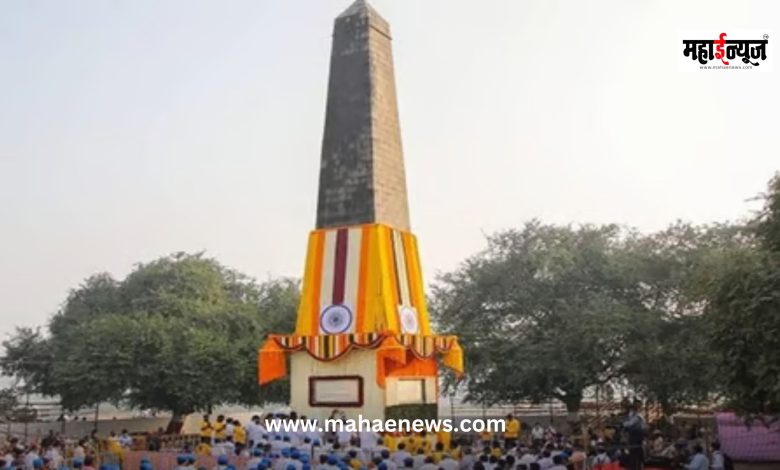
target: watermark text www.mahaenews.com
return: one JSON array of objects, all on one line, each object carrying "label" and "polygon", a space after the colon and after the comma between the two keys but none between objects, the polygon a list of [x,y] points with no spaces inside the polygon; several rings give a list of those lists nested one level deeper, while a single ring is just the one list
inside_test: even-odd
[{"label": "watermark text www.mahaenews.com", "polygon": [[341,432],[349,432],[353,433],[366,432],[382,433],[387,432],[417,433],[424,432],[430,433],[445,432],[484,432],[501,433],[505,432],[506,423],[504,419],[461,419],[456,423],[451,419],[373,419],[367,419],[360,415],[355,419],[326,419],[322,424],[314,420],[274,420],[267,423],[267,430],[272,433]]}]

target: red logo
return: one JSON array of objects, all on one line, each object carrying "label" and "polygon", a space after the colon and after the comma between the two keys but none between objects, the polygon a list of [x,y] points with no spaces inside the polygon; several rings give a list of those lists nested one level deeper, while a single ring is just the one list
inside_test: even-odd
[{"label": "red logo", "polygon": [[726,65],[730,65],[725,59],[725,51],[724,47],[726,43],[725,39],[727,35],[726,33],[721,33],[718,40],[714,41],[714,43],[716,46],[716,50],[715,57],[720,60]]}]

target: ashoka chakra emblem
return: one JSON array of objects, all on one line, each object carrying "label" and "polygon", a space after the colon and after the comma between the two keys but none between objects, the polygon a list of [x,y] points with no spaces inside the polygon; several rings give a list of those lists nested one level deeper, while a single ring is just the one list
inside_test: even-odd
[{"label": "ashoka chakra emblem", "polygon": [[402,332],[406,334],[417,334],[419,326],[417,313],[415,309],[411,307],[406,306],[402,306],[400,309],[400,317]]},{"label": "ashoka chakra emblem", "polygon": [[337,305],[331,305],[327,307],[322,311],[320,319],[320,326],[323,332],[330,334],[338,334],[347,332],[351,326],[352,320],[352,313],[348,307],[342,304]]}]

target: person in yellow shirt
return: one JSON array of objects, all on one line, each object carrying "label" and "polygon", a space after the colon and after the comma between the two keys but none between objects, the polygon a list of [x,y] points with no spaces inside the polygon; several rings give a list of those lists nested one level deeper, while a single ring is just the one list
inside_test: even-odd
[{"label": "person in yellow shirt", "polygon": [[107,450],[117,458],[121,462],[124,456],[124,451],[118,437],[114,431],[111,431],[106,441]]},{"label": "person in yellow shirt", "polygon": [[384,444],[391,452],[395,452],[397,448],[397,446],[398,438],[392,433],[387,432],[383,437]]},{"label": "person in yellow shirt", "polygon": [[457,461],[460,461],[462,457],[463,453],[462,452],[462,448],[460,444],[457,440],[450,442],[450,454],[453,459]]},{"label": "person in yellow shirt", "polygon": [[451,447],[451,433],[447,432],[440,428],[436,435],[437,442],[442,444],[445,450],[449,450]]},{"label": "person in yellow shirt", "polygon": [[348,453],[348,463],[350,467],[354,470],[359,470],[363,467],[363,463],[358,457],[358,453],[356,449],[351,449]]},{"label": "person in yellow shirt", "polygon": [[201,456],[211,456],[212,449],[210,444],[211,440],[210,434],[209,436],[201,436],[200,443],[196,447],[194,451],[196,455]]},{"label": "person in yellow shirt", "polygon": [[434,447],[434,436],[429,436],[425,430],[420,433],[420,439],[418,449],[422,449],[426,455],[429,455]]},{"label": "person in yellow shirt", "polygon": [[504,435],[505,445],[506,449],[516,448],[521,429],[521,425],[520,421],[514,418],[512,414],[508,414],[506,418]]},{"label": "person in yellow shirt", "polygon": [[407,436],[405,442],[406,450],[413,455],[415,455],[419,446],[419,437],[413,433]]},{"label": "person in yellow shirt", "polygon": [[441,442],[437,442],[435,445],[434,451],[431,455],[434,464],[438,464],[442,459],[444,455],[444,446]]},{"label": "person in yellow shirt", "polygon": [[225,415],[219,415],[216,420],[213,426],[214,434],[214,438],[219,441],[224,441],[226,434],[226,430],[227,424],[225,420]]},{"label": "person in yellow shirt", "polygon": [[200,427],[200,435],[201,439],[206,438],[211,440],[213,432],[213,426],[210,421],[210,417],[208,414],[204,414]]},{"label": "person in yellow shirt", "polygon": [[247,437],[246,430],[241,424],[238,420],[234,420],[233,425],[233,438],[235,445],[235,449],[236,455],[240,455],[242,450],[246,447],[246,441]]},{"label": "person in yellow shirt", "polygon": [[503,455],[503,451],[500,442],[497,440],[493,442],[493,443],[490,455],[498,459],[500,459]]}]

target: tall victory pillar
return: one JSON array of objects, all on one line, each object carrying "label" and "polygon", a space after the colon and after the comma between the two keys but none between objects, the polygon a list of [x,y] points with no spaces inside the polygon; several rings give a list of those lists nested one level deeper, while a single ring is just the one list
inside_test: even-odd
[{"label": "tall victory pillar", "polygon": [[456,337],[434,335],[430,328],[416,240],[410,229],[405,173],[399,123],[389,23],[363,0],[358,0],[335,19],[320,172],[316,227],[310,234],[301,297],[294,334],[270,335],[259,352],[259,380],[262,385],[287,375],[287,355],[291,366],[291,407],[306,416],[324,418],[336,407],[355,418],[358,414],[370,419],[402,414],[404,407],[413,406],[435,410],[438,396],[437,385],[438,359],[458,373],[463,371],[462,352]]}]

